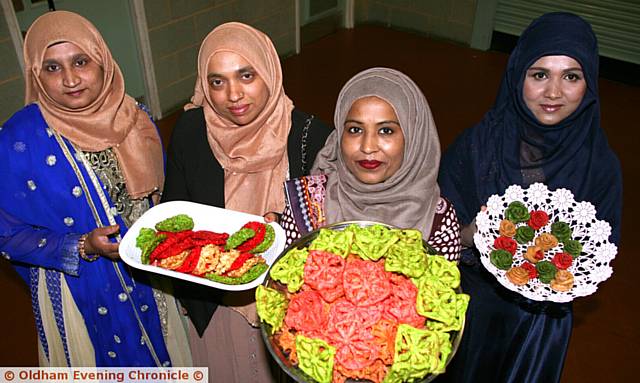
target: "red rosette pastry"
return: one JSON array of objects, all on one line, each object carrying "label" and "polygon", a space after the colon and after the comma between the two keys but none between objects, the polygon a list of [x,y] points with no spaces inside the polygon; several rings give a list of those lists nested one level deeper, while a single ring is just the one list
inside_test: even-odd
[{"label": "red rosette pastry", "polygon": [[517,249],[518,243],[513,239],[508,237],[500,236],[494,240],[494,248],[497,249],[502,249],[507,251],[513,255],[515,255],[515,253]]},{"label": "red rosette pastry", "polygon": [[328,302],[332,302],[344,295],[343,280],[343,273],[346,261],[341,257],[332,253],[323,251],[313,250],[309,252],[304,268],[304,280],[307,285],[314,289]]},{"label": "red rosette pastry", "polygon": [[289,303],[288,309],[285,318],[285,322],[288,327],[305,332],[309,332],[318,331],[324,328],[327,322],[327,310],[325,310],[325,303],[319,294],[313,290],[306,290],[293,295]]},{"label": "red rosette pastry", "polygon": [[536,267],[532,263],[526,262],[520,265],[523,268],[528,271],[530,279],[532,279],[537,278],[538,274]]},{"label": "red rosette pastry", "polygon": [[391,292],[391,285],[388,274],[385,270],[382,262],[377,263],[358,259],[347,261],[343,275],[343,285],[346,298],[351,302],[358,306],[369,306],[382,301],[388,297]]},{"label": "red rosette pastry", "polygon": [[385,313],[384,318],[411,325],[416,328],[423,328],[425,323],[425,318],[417,313],[416,308],[416,299],[418,291],[417,287],[407,278],[401,275],[396,274],[392,274],[390,280],[392,284],[391,295],[384,301],[380,304],[384,307]]},{"label": "red rosette pastry", "polygon": [[560,252],[555,254],[551,262],[555,265],[558,269],[565,270],[569,267],[570,267],[573,261],[573,257],[568,253],[564,252]]},{"label": "red rosette pastry", "polygon": [[531,228],[535,230],[539,230],[543,227],[546,226],[549,221],[549,217],[547,213],[540,210],[530,212],[530,217],[527,223]]}]

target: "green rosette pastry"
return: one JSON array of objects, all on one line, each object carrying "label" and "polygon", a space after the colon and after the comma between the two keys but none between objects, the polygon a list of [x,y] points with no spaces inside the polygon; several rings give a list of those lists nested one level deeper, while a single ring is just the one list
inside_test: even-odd
[{"label": "green rosette pastry", "polygon": [[304,266],[308,256],[309,250],[305,248],[300,249],[294,248],[290,250],[275,263],[271,269],[270,274],[271,278],[287,285],[287,290],[291,293],[295,293],[300,289],[304,282]]},{"label": "green rosette pastry", "polygon": [[288,303],[286,297],[281,293],[274,289],[273,289],[259,285],[255,292],[256,302],[256,307],[257,313],[261,320],[271,325],[271,334],[272,334],[279,330],[285,318]]},{"label": "green rosette pastry", "polygon": [[503,270],[507,270],[511,267],[513,262],[513,258],[512,254],[507,251],[503,249],[496,249],[490,252],[490,259],[491,263],[499,269]]},{"label": "green rosette pastry", "polygon": [[574,259],[578,257],[581,253],[582,251],[582,245],[579,241],[570,239],[564,242],[564,251],[570,254]]},{"label": "green rosette pastry", "polygon": [[460,273],[459,269],[454,261],[448,261],[445,257],[436,255],[427,255],[427,262],[428,266],[424,273],[420,278],[431,277],[444,283],[447,287],[455,289],[460,285]]},{"label": "green rosette pastry", "polygon": [[533,240],[533,239],[535,235],[535,231],[529,226],[527,225],[516,228],[516,233],[514,239],[520,244],[524,244],[528,243]]},{"label": "green rosette pastry", "polygon": [[298,367],[304,372],[316,381],[320,383],[332,383],[334,360],[336,349],[323,340],[308,338],[302,335],[297,335],[295,339],[297,358],[298,356]]},{"label": "green rosette pastry", "polygon": [[564,242],[571,239],[572,234],[572,230],[570,226],[566,223],[561,221],[556,221],[551,226],[551,232],[560,242]]},{"label": "green rosette pastry", "polygon": [[321,229],[317,237],[313,240],[309,246],[309,250],[317,250],[330,252],[345,258],[349,255],[352,247],[354,236],[354,231],[349,227],[342,231],[327,229]]},{"label": "green rosette pastry", "polygon": [[438,374],[444,372],[446,361],[452,350],[449,334],[444,332],[418,329],[412,327],[406,324],[400,324],[397,330],[395,342],[394,356],[394,360],[389,372],[383,382],[409,382],[421,379],[425,376],[430,373]]},{"label": "green rosette pastry", "polygon": [[510,203],[504,213],[505,218],[515,223],[525,222],[529,220],[530,216],[529,212],[526,206],[522,202],[518,201],[515,201]]},{"label": "green rosette pastry", "polygon": [[556,266],[552,263],[548,261],[540,261],[535,266],[538,273],[538,277],[541,282],[548,284],[554,279],[557,272]]},{"label": "green rosette pastry", "polygon": [[189,216],[185,214],[181,214],[171,217],[159,222],[155,225],[155,229],[159,231],[174,232],[189,230],[192,230],[194,227],[194,223],[193,219]]},{"label": "green rosette pastry", "polygon": [[358,255],[361,259],[376,261],[383,257],[389,250],[391,246],[399,240],[400,236],[392,230],[382,225],[374,225],[367,227],[358,227],[356,224],[348,227],[350,228],[355,225],[354,232],[354,241],[351,250],[352,253]]}]

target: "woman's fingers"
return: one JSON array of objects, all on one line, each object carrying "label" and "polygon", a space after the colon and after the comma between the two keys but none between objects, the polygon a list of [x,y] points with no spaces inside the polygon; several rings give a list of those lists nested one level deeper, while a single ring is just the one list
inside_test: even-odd
[{"label": "woman's fingers", "polygon": [[265,222],[269,223],[274,222],[278,223],[278,214],[274,212],[268,212],[270,213],[266,213],[263,217],[265,221]]},{"label": "woman's fingers", "polygon": [[110,258],[115,254],[119,259],[118,250],[118,244],[110,241],[108,237],[119,232],[119,225],[113,225],[104,227],[97,228],[90,232],[85,242],[85,254],[99,254]]}]

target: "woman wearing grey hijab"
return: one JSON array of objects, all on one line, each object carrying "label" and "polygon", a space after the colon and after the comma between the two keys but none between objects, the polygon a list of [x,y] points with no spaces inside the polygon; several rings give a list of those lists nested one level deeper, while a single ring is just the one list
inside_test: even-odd
[{"label": "woman wearing grey hijab", "polygon": [[439,139],[428,103],[417,85],[401,72],[386,68],[372,68],[357,74],[347,82],[339,94],[334,117],[335,128],[317,157],[310,176],[287,181],[287,207],[280,223],[285,228],[289,242],[319,227],[342,221],[361,220],[377,221],[403,228],[418,228],[431,247],[451,260],[457,260],[460,252],[459,225],[452,204],[441,196],[437,180],[440,157]]}]

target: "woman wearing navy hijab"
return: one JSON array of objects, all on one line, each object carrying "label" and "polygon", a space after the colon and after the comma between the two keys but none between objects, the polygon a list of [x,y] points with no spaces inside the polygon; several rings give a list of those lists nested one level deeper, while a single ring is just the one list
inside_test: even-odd
[{"label": "woman wearing navy hijab", "polygon": [[[452,201],[461,222],[474,230],[474,217],[492,194],[503,194],[508,185],[517,184],[525,187],[536,182],[545,183],[551,189],[566,188],[572,191],[577,201],[589,201],[597,207],[597,218],[609,222],[612,228],[611,242],[618,244],[620,239],[622,191],[621,169],[617,158],[609,146],[604,132],[600,126],[600,107],[598,93],[598,51],[596,38],[589,24],[578,16],[567,13],[548,13],[533,21],[523,33],[509,59],[496,102],[480,123],[462,133],[443,156],[439,178],[443,195]],[[458,351],[442,380],[478,382],[559,382],[572,328],[572,305],[531,301],[503,287],[481,266],[476,249],[470,248],[463,253],[461,266],[463,290],[471,296],[463,339]]]}]

